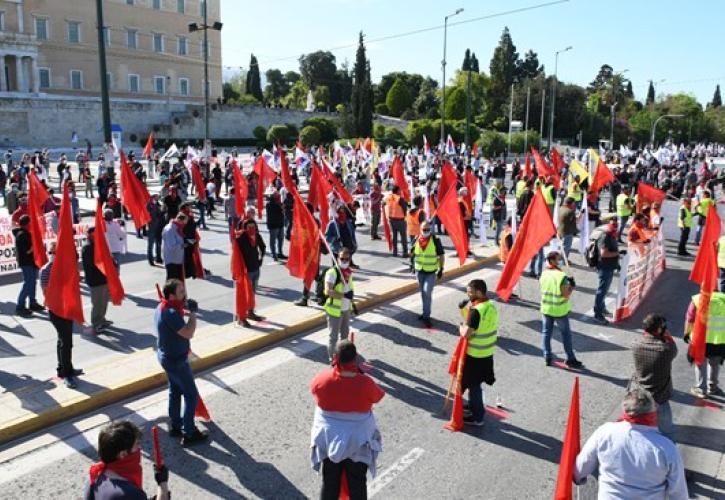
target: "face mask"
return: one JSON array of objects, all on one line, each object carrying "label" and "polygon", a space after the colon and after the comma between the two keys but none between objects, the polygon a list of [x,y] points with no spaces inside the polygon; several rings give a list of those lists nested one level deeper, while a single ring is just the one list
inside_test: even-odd
[{"label": "face mask", "polygon": [[349,261],[340,261],[339,264],[340,268],[343,269],[348,269],[349,267]]},{"label": "face mask", "polygon": [[422,232],[421,230],[421,235],[425,237],[429,237],[431,235],[431,231],[429,230],[423,230]]}]

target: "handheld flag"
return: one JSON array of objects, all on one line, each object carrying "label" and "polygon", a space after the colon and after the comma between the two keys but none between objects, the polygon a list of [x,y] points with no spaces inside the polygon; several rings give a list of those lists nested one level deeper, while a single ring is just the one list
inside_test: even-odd
[{"label": "handheld flag", "polygon": [[28,201],[27,208],[30,221],[28,229],[30,233],[34,261],[37,267],[41,268],[48,262],[48,258],[43,240],[45,231],[44,215],[43,206],[49,198],[49,194],[41,183],[33,171],[27,175],[28,181]]},{"label": "handheld flag", "polygon": [[452,188],[447,193],[440,204],[437,210],[437,215],[445,227],[448,234],[456,249],[459,259],[460,266],[464,263],[468,254],[469,246],[465,223],[462,215],[457,196],[456,189]]},{"label": "handheld flag", "polygon": [[255,305],[255,296],[245,263],[235,237],[234,238],[235,230],[231,228],[230,239],[232,247],[231,256],[231,274],[235,284],[235,309],[237,320],[242,321],[247,319],[249,311],[254,309]]},{"label": "handheld flag", "polygon": [[572,500],[572,483],[576,458],[580,450],[580,419],[579,396],[579,377],[576,377],[574,383],[571,399],[566,431],[563,442],[558,474],[555,494],[554,496],[555,500]]},{"label": "handheld flag", "polygon": [[457,181],[457,174],[453,166],[448,161],[444,161],[441,171],[441,176],[438,187],[438,198],[439,205],[447,193],[452,187],[454,191],[456,191]]},{"label": "handheld flag", "polygon": [[248,193],[248,182],[246,176],[243,175],[239,166],[236,160],[232,160],[233,185],[235,192],[235,212],[239,218],[243,218],[247,201]]},{"label": "handheld flag", "polygon": [[319,249],[320,241],[317,224],[314,218],[307,208],[297,190],[293,191],[295,209],[293,215],[288,261],[286,265],[291,275],[303,279],[305,287],[309,289],[317,276],[319,265]]},{"label": "handheld flag", "polygon": [[409,204],[411,200],[411,194],[407,183],[405,177],[404,169],[401,161],[399,156],[397,154],[393,161],[391,170],[392,176],[395,182],[395,185],[400,187],[401,195]]},{"label": "handheld flag", "polygon": [[593,193],[597,193],[604,187],[615,180],[615,178],[613,174],[604,162],[599,158],[597,162],[595,174],[589,189],[589,191]]},{"label": "handheld flag", "polygon": [[95,229],[93,233],[94,261],[95,267],[106,277],[110,298],[112,303],[117,306],[122,303],[125,293],[124,289],[119,277],[118,272],[109,248],[105,233],[105,223],[102,213],[103,213],[100,198],[97,203],[97,208],[95,216]]},{"label": "handheld flag", "polygon": [[191,165],[191,169],[192,179],[194,183],[195,188],[197,192],[197,198],[200,200],[206,200],[207,196],[206,190],[201,174],[198,164],[194,161]]},{"label": "handheld flag", "polygon": [[661,204],[666,197],[666,193],[665,192],[646,183],[639,181],[637,188],[637,212],[641,212],[642,208],[647,204],[655,203],[656,202]]},{"label": "handheld flag", "polygon": [[149,223],[151,219],[150,215],[147,209],[147,205],[150,199],[150,196],[146,188],[136,176],[132,172],[123,151],[120,152],[121,174],[122,198],[123,204],[133,218],[135,227],[140,228]]},{"label": "handheld flag", "polygon": [[257,175],[257,196],[256,205],[258,214],[262,214],[264,206],[264,194],[267,188],[275,179],[277,175],[275,171],[271,169],[262,156],[260,155],[257,159],[254,166],[254,171]]},{"label": "handheld flag", "polygon": [[146,158],[150,158],[153,151],[154,138],[153,133],[154,132],[150,132],[148,137],[147,142],[143,151],[142,157]]},{"label": "handheld flag", "polygon": [[387,213],[385,207],[382,211],[383,228],[384,236],[387,243],[389,251],[393,250],[392,234],[391,227],[388,220]]},{"label": "handheld flag", "polygon": [[458,359],[456,360],[455,391],[452,411],[450,421],[444,425],[444,428],[454,432],[462,430],[464,425],[463,418],[463,413],[462,380],[468,342],[465,337],[460,337],[456,350],[458,354]]}]

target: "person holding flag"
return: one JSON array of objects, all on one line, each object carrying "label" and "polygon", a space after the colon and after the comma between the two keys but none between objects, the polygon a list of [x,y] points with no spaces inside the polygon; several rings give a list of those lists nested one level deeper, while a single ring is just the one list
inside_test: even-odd
[{"label": "person holding flag", "polygon": [[330,363],[332,363],[337,343],[341,339],[347,339],[349,334],[349,328],[351,317],[352,303],[354,296],[354,285],[352,277],[353,270],[350,265],[351,261],[351,253],[348,248],[342,247],[337,254],[337,259],[333,258],[333,266],[328,269],[324,277],[324,293],[327,298],[323,307],[327,317],[327,323],[329,331],[328,354]]},{"label": "person holding flag", "polygon": [[[36,301],[36,285],[38,274],[38,267],[35,261],[34,254],[34,246],[32,242],[33,236],[30,229],[31,220],[29,214],[23,214],[18,219],[18,227],[13,227],[12,232],[15,243],[15,253],[17,264],[22,271],[23,283],[16,304],[15,314],[24,317],[31,317],[33,311],[43,311],[45,308]],[[28,301],[29,307],[25,307]]]},{"label": "person holding flag", "polygon": [[443,272],[445,260],[445,251],[439,238],[432,234],[431,222],[425,221],[420,226],[420,236],[414,240],[411,256],[411,266],[415,271],[421,295],[422,305],[422,314],[418,317],[429,329],[432,325],[431,316],[432,297],[436,279],[440,280],[443,276]]},{"label": "person holding flag", "polygon": [[[719,375],[720,367],[725,359],[725,332],[719,326],[725,319],[725,293],[713,290],[710,300],[707,318],[705,346],[705,360],[700,364],[694,363],[695,373],[695,383],[690,392],[695,396],[701,399],[711,396],[724,396],[725,392],[719,385]],[[693,296],[686,313],[685,342],[690,343],[701,299],[701,294]],[[688,359],[692,361],[692,357],[688,355]]]},{"label": "person holding flag", "polygon": [[679,238],[677,255],[682,256],[688,256],[692,255],[687,251],[687,244],[693,223],[693,214],[691,210],[691,198],[683,198],[678,212],[678,227],[680,230],[680,238]]},{"label": "person holding flag", "polygon": [[[87,238],[82,250],[81,254],[84,276],[86,284],[89,288],[92,308],[91,309],[91,328],[86,333],[97,335],[101,333],[113,323],[105,318],[110,297],[107,276],[95,265],[95,249],[94,244],[96,227],[90,227],[87,231]],[[97,229],[102,231],[101,226]]]},{"label": "person holding flag", "polygon": [[604,325],[609,323],[605,315],[608,314],[605,304],[605,300],[611,286],[614,276],[616,270],[620,268],[619,260],[620,256],[618,245],[618,228],[616,215],[610,214],[606,220],[607,224],[595,229],[590,237],[595,240],[595,244],[598,252],[598,257],[596,264],[598,283],[597,289],[595,295],[593,311],[595,320]]},{"label": "person holding flag", "polygon": [[398,257],[398,240],[400,240],[402,248],[402,255],[408,255],[408,242],[406,237],[407,227],[405,217],[408,207],[407,203],[401,195],[401,186],[395,185],[386,199],[384,209],[392,231],[393,256]]}]

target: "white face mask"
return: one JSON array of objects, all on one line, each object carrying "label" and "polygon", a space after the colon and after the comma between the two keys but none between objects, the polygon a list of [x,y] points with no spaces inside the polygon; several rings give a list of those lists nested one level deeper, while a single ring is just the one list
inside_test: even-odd
[{"label": "white face mask", "polygon": [[345,269],[349,268],[349,261],[341,261],[340,260],[339,265],[341,269]]},{"label": "white face mask", "polygon": [[431,235],[431,231],[429,230],[422,230],[421,233],[422,236],[425,237],[429,237]]}]

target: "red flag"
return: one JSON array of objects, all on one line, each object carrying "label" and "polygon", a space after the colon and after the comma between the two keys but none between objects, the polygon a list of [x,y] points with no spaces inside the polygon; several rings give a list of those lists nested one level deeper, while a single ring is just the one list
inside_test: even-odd
[{"label": "red flag", "polygon": [[146,188],[136,176],[132,172],[127,162],[125,154],[122,150],[120,153],[121,173],[122,199],[123,204],[133,218],[135,227],[140,228],[150,222],[151,218],[147,208],[150,196]]},{"label": "red flag", "polygon": [[657,202],[661,204],[666,197],[666,193],[659,189],[644,182],[638,182],[637,191],[637,213],[641,212],[642,207],[646,204],[650,204]]},{"label": "red flag", "polygon": [[200,243],[199,244],[201,237],[198,228],[195,233],[195,238],[196,242],[193,247],[192,252],[192,257],[194,265],[195,277],[198,279],[205,279],[205,274],[201,258]]},{"label": "red flag", "polygon": [[238,217],[243,218],[248,194],[248,182],[246,177],[241,172],[241,170],[235,159],[232,161],[233,183],[235,194],[235,210]]},{"label": "red flag", "polygon": [[195,188],[197,192],[197,198],[200,200],[206,200],[207,196],[206,190],[198,164],[196,162],[192,162],[191,169],[192,179],[194,183]]},{"label": "red flag", "polygon": [[328,196],[332,189],[331,185],[326,180],[319,166],[313,160],[311,168],[312,170],[310,182],[310,188],[308,194],[308,201],[315,209],[319,209],[321,226],[325,231],[329,223],[329,205]]},{"label": "red flag", "polygon": [[95,216],[95,229],[93,233],[94,259],[94,264],[106,278],[108,286],[111,302],[115,305],[121,305],[125,292],[112,257],[105,234],[105,223],[102,213],[103,212],[100,199],[97,201],[97,208]]},{"label": "red flag", "polygon": [[385,239],[388,245],[389,251],[393,251],[392,233],[391,229],[385,208],[385,207],[381,210],[383,225],[383,230]]},{"label": "red flag", "polygon": [[717,258],[717,252],[715,246],[720,236],[721,230],[721,221],[715,208],[712,205],[707,215],[700,245],[688,279],[695,283],[702,285],[709,273],[717,273],[717,268],[716,264]]},{"label": "red flag", "polygon": [[615,180],[615,177],[605,163],[600,158],[598,161],[595,174],[590,186],[589,191],[593,193],[597,193],[604,187]]},{"label": "red flag", "polygon": [[457,344],[454,352],[451,358],[448,369],[448,373],[451,375],[455,375],[457,373],[457,369],[459,361],[461,355],[465,356],[465,346],[467,342],[465,337],[459,336]]},{"label": "red flag", "polygon": [[45,294],[45,303],[48,309],[58,316],[75,321],[80,324],[84,324],[83,309],[80,291],[80,281],[78,269],[78,258],[75,246],[70,199],[68,189],[68,184],[65,184],[59,219],[59,230],[57,239],[55,257],[50,274],[49,280]]},{"label": "red flag", "polygon": [[502,271],[496,290],[497,294],[504,302],[508,300],[526,265],[531,259],[556,233],[555,227],[541,190],[537,190],[532,202],[525,215],[516,237],[511,251]]},{"label": "red flag", "polygon": [[49,197],[49,195],[38,179],[35,173],[31,172],[28,176],[28,201],[27,208],[30,221],[28,229],[31,237],[34,261],[38,268],[43,267],[48,261],[48,259],[43,239],[45,231],[45,222],[43,206]]},{"label": "red flag", "polygon": [[250,278],[249,278],[246,267],[236,240],[234,236],[236,230],[232,229],[230,238],[232,247],[231,258],[231,273],[232,277],[235,282],[235,309],[238,322],[247,319],[248,311],[255,309],[255,297]]},{"label": "red flag", "polygon": [[561,157],[557,149],[552,147],[551,154],[552,165],[557,175],[564,168],[566,167],[566,163],[564,161]]},{"label": "red flag", "polygon": [[154,140],[153,132],[150,132],[142,156],[146,158],[150,158],[152,153],[153,148]]},{"label": "red flag", "polygon": [[470,170],[466,169],[464,172],[464,184],[468,192],[466,196],[466,202],[470,208],[473,206],[473,198],[476,194],[479,181],[475,174]]},{"label": "red flag", "polygon": [[579,399],[579,377],[576,376],[572,393],[566,431],[563,442],[556,487],[554,498],[557,500],[572,500],[572,484],[576,458],[580,450],[580,422]]},{"label": "red flag", "polygon": [[212,420],[200,394],[197,393],[197,405],[195,409],[195,417],[199,418],[208,422]]},{"label": "red flag", "polygon": [[456,191],[457,181],[457,174],[450,162],[444,161],[441,171],[441,176],[438,187],[437,199],[440,204],[451,187]]},{"label": "red flag", "polygon": [[457,361],[456,373],[456,385],[452,411],[450,421],[443,427],[454,432],[462,430],[464,425],[463,418],[462,377],[465,364],[466,352],[468,344],[468,340],[464,337],[460,337],[456,350],[459,354]]},{"label": "red flag", "polygon": [[411,198],[411,194],[406,180],[403,166],[399,156],[395,155],[391,169],[391,174],[395,182],[395,185],[400,187],[401,194],[404,199],[410,204]]},{"label": "red flag", "polygon": [[472,157],[474,157],[474,158],[478,156],[478,144],[474,142],[471,153]]},{"label": "red flag", "polygon": [[297,190],[292,192],[294,199],[294,207],[289,252],[286,266],[292,276],[303,279],[305,287],[310,289],[317,275],[319,268],[319,248],[320,242],[319,231],[316,221],[304,203]]},{"label": "red flag", "polygon": [[267,188],[275,179],[277,175],[275,171],[267,164],[262,155],[260,155],[257,159],[254,166],[254,171],[257,175],[257,212],[261,215],[264,207],[263,202],[264,198],[264,194]]},{"label": "red flag", "polygon": [[323,164],[322,170],[323,174],[327,180],[331,183],[334,189],[345,204],[350,204],[353,202],[353,198],[345,188],[338,178],[327,168]]},{"label": "red flag", "polygon": [[531,150],[534,157],[536,167],[538,176],[544,176],[553,175],[553,170],[547,163],[543,158],[537,149],[533,146],[531,146]]},{"label": "red flag", "polygon": [[465,223],[463,218],[455,189],[449,189],[448,194],[444,197],[437,210],[437,215],[445,227],[448,234],[456,249],[459,259],[460,266],[464,263],[468,254],[469,246]]},{"label": "red flag", "polygon": [[297,190],[289,170],[285,149],[280,148],[280,169],[282,182],[284,187],[289,191]]},{"label": "red flag", "polygon": [[525,156],[525,176],[529,179],[533,179],[533,172],[531,167],[530,154],[527,152]]}]

